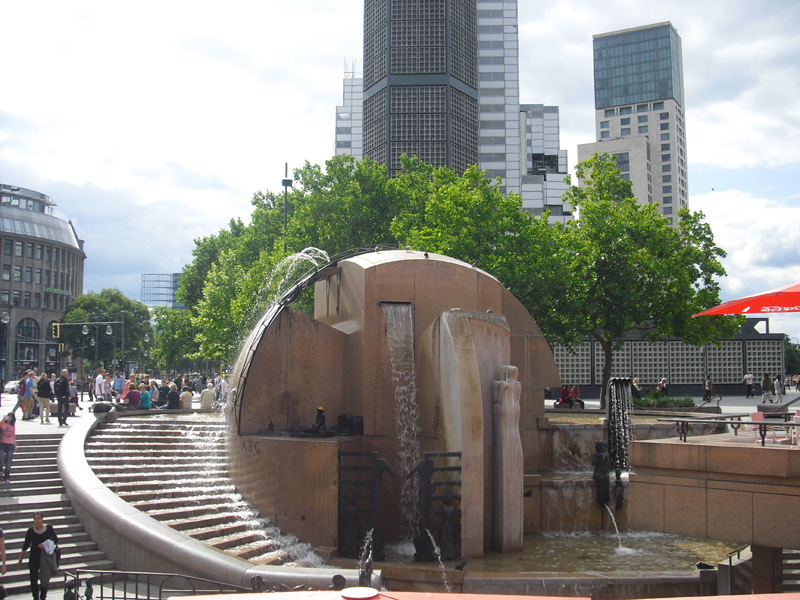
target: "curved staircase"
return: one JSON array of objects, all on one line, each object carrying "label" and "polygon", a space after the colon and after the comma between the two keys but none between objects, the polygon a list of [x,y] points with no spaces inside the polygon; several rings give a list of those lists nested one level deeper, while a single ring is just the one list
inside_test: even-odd
[{"label": "curved staircase", "polygon": [[134,416],[121,416],[113,422],[102,423],[92,433],[85,446],[85,454],[89,465],[100,480],[119,497],[151,517],[213,548],[254,564],[282,565],[294,561],[316,561],[308,545],[300,544],[291,536],[285,536],[256,513],[235,491],[224,464],[225,428],[223,418],[215,414],[175,415],[165,414]]},{"label": "curved staircase", "polygon": [[[17,563],[27,530],[33,523],[33,513],[39,511],[43,513],[45,523],[54,526],[62,553],[60,566],[62,570],[89,569],[108,570],[116,567],[90,538],[74,513],[59,476],[56,457],[62,431],[55,431],[46,433],[17,433],[17,450],[13,459],[10,484],[0,483],[0,528],[4,529],[7,561],[7,574],[0,579],[10,597],[30,593],[27,557],[20,570]],[[50,590],[63,588],[63,576],[59,573],[50,582]],[[50,598],[60,597],[61,592],[51,592]]]}]

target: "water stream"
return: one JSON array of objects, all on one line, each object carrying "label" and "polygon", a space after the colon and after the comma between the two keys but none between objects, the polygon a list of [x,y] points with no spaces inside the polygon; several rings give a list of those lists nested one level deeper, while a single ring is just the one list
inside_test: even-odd
[{"label": "water stream", "polygon": [[420,429],[418,422],[420,415],[416,399],[416,377],[414,355],[414,335],[411,305],[404,303],[381,303],[386,331],[387,350],[391,364],[391,378],[394,389],[395,404],[394,408],[397,437],[397,452],[402,486],[400,502],[402,536],[409,539],[413,538],[419,514],[416,502],[417,494],[417,478],[405,479],[408,474],[421,457],[418,436]]}]

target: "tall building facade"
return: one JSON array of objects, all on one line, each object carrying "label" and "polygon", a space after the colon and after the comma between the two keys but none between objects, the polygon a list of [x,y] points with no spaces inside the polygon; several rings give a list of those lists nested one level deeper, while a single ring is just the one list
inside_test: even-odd
[{"label": "tall building facade", "polygon": [[399,171],[401,154],[416,155],[425,162],[438,166],[445,165],[462,174],[469,165],[477,163],[477,104],[476,5],[474,0],[365,0],[364,8],[363,101],[363,154],[387,165],[392,176]]},{"label": "tall building facade", "polygon": [[181,273],[169,273],[165,274],[142,274],[141,279],[141,302],[149,307],[163,306],[172,308],[186,309],[176,298],[176,293],[179,287]]},{"label": "tall building facade", "polygon": [[361,79],[352,70],[345,73],[343,104],[337,107],[335,153],[352,155],[359,160],[366,156],[390,166],[391,175],[399,170],[399,157],[404,153],[437,166],[446,165],[460,173],[471,164],[478,164],[491,178],[500,177],[503,191],[521,194],[524,209],[537,215],[549,209],[551,221],[571,219],[571,208],[562,202],[567,171],[567,153],[559,148],[559,108],[520,104],[517,0],[366,0],[364,26],[364,75]]},{"label": "tall building facade", "polygon": [[32,369],[38,372],[58,372],[60,363],[59,340],[53,337],[52,324],[58,322],[77,296],[83,293],[84,260],[83,241],[79,239],[72,224],[53,215],[54,201],[42,193],[16,186],[0,184],[0,236],[2,251],[2,282],[0,286],[0,378],[6,381],[17,376],[20,372]]},{"label": "tall building facade", "polygon": [[593,36],[596,137],[596,142],[578,146],[578,158],[582,161],[596,153],[615,155],[623,177],[632,182],[634,194],[641,204],[658,202],[662,214],[676,225],[678,209],[688,206],[687,154],[686,145],[684,89],[681,38],[671,23],[666,22]]}]

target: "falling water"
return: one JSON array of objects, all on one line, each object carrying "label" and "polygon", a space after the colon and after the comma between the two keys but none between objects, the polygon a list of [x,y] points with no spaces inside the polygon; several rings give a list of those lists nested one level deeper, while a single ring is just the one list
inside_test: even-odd
[{"label": "falling water", "polygon": [[619,546],[622,547],[622,541],[616,520],[614,516],[612,511],[607,503],[603,505],[607,511],[610,516],[616,532],[617,537],[619,541]]},{"label": "falling water", "polygon": [[372,539],[374,531],[374,528],[366,532],[361,549],[357,566],[357,569],[360,573],[371,558],[372,552]]},{"label": "falling water", "polygon": [[611,458],[612,468],[617,474],[630,470],[628,455],[628,445],[631,440],[633,405],[630,379],[624,378],[616,378],[611,380],[610,391],[610,397],[608,405],[608,430],[609,452]]},{"label": "falling water", "polygon": [[401,517],[401,532],[406,537],[413,537],[415,525],[419,517],[416,502],[416,494],[417,482],[416,478],[406,479],[405,475],[409,473],[420,457],[420,450],[417,436],[420,430],[418,425],[419,411],[416,399],[416,379],[414,357],[414,346],[413,325],[410,304],[400,303],[381,303],[385,323],[388,352],[391,364],[391,378],[394,386],[395,408],[395,421],[397,436],[397,448],[403,482],[400,501]]},{"label": "falling water", "polygon": [[451,593],[451,589],[448,581],[447,576],[441,555],[441,551],[439,547],[436,543],[434,538],[431,532],[426,529],[425,531],[430,539],[435,555],[439,565],[442,576],[443,583],[445,587],[446,593]]}]

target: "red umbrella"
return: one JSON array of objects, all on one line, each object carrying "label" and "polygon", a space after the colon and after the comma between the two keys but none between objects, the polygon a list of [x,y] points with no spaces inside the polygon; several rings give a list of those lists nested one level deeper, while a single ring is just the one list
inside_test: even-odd
[{"label": "red umbrella", "polygon": [[712,315],[735,314],[760,314],[769,313],[800,312],[800,282],[792,285],[774,289],[766,292],[726,302],[693,315],[693,317]]}]

